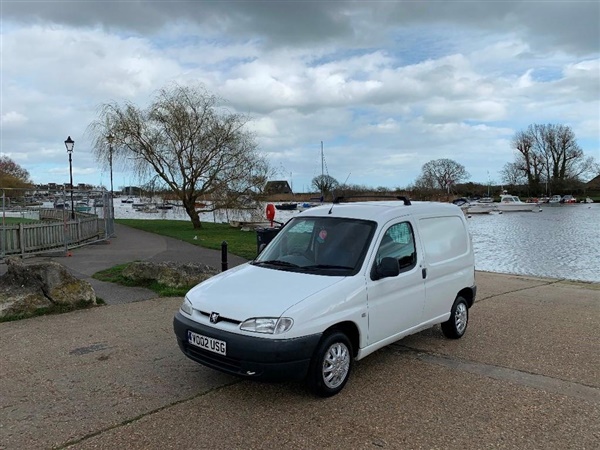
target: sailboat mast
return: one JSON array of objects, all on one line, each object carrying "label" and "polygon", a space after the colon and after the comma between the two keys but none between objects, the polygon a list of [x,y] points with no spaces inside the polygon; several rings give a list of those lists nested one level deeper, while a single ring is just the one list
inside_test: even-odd
[{"label": "sailboat mast", "polygon": [[324,160],[323,145],[323,141],[321,141],[321,176],[321,190],[320,201],[323,202],[324,196],[323,192],[324,174]]},{"label": "sailboat mast", "polygon": [[323,177],[324,173],[324,160],[323,145],[323,141],[321,141],[321,174]]}]

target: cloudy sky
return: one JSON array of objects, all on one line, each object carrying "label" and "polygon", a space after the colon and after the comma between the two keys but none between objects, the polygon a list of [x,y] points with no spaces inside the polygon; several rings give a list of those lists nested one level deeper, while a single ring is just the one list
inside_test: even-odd
[{"label": "cloudy sky", "polygon": [[[404,187],[412,184],[426,161],[447,157],[464,165],[474,182],[500,182],[499,172],[504,164],[514,160],[511,137],[531,124],[561,123],[571,127],[586,155],[600,159],[600,4],[597,0],[399,1],[240,0],[236,1],[2,0],[0,4],[1,34],[1,123],[0,150],[29,171],[35,183],[69,182],[68,158],[63,141],[70,135],[75,141],[73,160],[74,183],[109,184],[108,168],[93,159],[86,131],[102,103],[131,101],[145,107],[156,91],[170,83],[198,82],[227,101],[227,108],[251,116],[249,125],[274,168],[299,192],[307,190],[312,178],[321,173],[321,140],[324,148],[326,172],[341,182],[371,186]],[[122,167],[114,167],[115,188],[139,182]]]}]

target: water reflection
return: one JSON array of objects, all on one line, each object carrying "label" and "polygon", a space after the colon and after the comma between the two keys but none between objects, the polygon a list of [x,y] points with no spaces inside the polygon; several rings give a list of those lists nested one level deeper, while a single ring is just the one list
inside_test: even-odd
[{"label": "water reflection", "polygon": [[472,235],[476,258],[476,270],[567,279],[600,282],[600,204],[578,204],[555,207],[545,207],[541,213],[522,212],[482,215],[473,215],[468,221]]}]

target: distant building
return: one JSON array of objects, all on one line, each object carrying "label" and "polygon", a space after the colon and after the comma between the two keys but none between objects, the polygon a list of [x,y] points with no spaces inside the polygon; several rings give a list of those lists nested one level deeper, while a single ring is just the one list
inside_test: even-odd
[{"label": "distant building", "polygon": [[126,186],[122,188],[122,192],[124,196],[125,195],[132,197],[138,197],[142,195],[142,190],[140,187],[136,186]]},{"label": "distant building", "polygon": [[585,184],[586,189],[596,190],[600,191],[600,175],[597,176]]},{"label": "distant building", "polygon": [[265,188],[265,194],[293,194],[292,190],[289,185],[288,182],[284,180],[285,181],[270,181],[266,183]]}]

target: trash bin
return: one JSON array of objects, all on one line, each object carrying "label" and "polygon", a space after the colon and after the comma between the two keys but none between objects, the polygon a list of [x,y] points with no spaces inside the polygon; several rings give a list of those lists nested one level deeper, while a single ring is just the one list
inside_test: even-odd
[{"label": "trash bin", "polygon": [[257,238],[257,254],[259,254],[266,245],[271,242],[281,229],[282,228],[256,228]]}]

